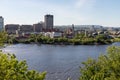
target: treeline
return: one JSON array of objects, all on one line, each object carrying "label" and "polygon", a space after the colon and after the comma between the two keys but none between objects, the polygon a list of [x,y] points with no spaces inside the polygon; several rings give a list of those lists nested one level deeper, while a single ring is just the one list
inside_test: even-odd
[{"label": "treeline", "polygon": [[65,37],[55,38],[46,37],[42,35],[39,35],[31,34],[29,38],[23,39],[18,39],[13,36],[10,36],[7,41],[7,43],[27,43],[25,44],[29,43],[33,43],[32,42],[36,43],[45,44],[56,44],[63,45],[61,44],[66,45],[87,45],[102,44],[108,44],[112,43],[111,38],[110,40],[107,36],[103,35],[98,35],[94,37],[83,36],[83,34],[76,35],[74,38],[70,39]]}]

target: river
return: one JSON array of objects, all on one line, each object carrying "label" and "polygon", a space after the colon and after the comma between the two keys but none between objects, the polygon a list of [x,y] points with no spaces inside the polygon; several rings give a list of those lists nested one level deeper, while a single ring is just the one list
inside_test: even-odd
[{"label": "river", "polygon": [[14,53],[18,59],[19,60],[26,60],[29,67],[29,69],[33,69],[39,71],[39,72],[46,71],[47,71],[47,73],[46,80],[67,80],[68,77],[72,78],[72,80],[78,80],[79,76],[80,76],[79,67],[81,66],[81,62],[85,61],[90,57],[94,58],[95,59],[101,54],[105,54],[107,47],[113,45],[120,46],[120,43],[112,43],[114,44],[106,45],[81,45],[77,46],[71,45],[64,46],[66,45],[47,45],[29,44],[16,44],[7,46],[1,50],[5,51],[4,52],[13,54]]}]

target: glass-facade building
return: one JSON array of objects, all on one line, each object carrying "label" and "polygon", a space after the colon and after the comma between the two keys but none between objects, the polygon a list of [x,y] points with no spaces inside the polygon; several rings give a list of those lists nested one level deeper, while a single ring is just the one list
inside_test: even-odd
[{"label": "glass-facade building", "polygon": [[0,17],[0,31],[3,30],[4,24],[4,19],[1,15]]}]

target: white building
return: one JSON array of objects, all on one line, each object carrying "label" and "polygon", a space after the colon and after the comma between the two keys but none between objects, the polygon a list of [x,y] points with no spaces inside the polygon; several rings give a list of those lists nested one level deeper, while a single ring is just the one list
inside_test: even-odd
[{"label": "white building", "polygon": [[51,33],[52,32],[46,32],[45,31],[44,36],[49,37],[50,37]]},{"label": "white building", "polygon": [[57,38],[62,37],[62,33],[60,32],[46,32],[45,34],[44,32],[44,36],[46,36],[52,38]]},{"label": "white building", "polygon": [[4,25],[4,20],[2,16],[0,16],[0,31],[3,29]]},{"label": "white building", "polygon": [[60,32],[51,32],[50,38],[57,38],[62,37],[62,33]]}]

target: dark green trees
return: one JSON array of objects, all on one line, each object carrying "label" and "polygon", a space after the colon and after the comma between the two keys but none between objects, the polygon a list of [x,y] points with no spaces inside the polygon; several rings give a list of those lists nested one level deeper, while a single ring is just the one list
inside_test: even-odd
[{"label": "dark green trees", "polygon": [[111,46],[113,47],[109,47],[107,50],[107,55],[103,55],[99,56],[98,60],[90,59],[89,59],[85,62],[83,62],[84,66],[80,68],[81,75],[79,79],[80,80],[120,80],[120,47]]},{"label": "dark green trees", "polygon": [[28,68],[26,64],[26,61],[18,61],[15,56],[16,55],[6,54],[2,53],[4,52],[0,52],[0,80],[44,80],[46,72],[40,73],[37,72],[33,70],[29,70],[26,68]]},{"label": "dark green trees", "polygon": [[4,42],[6,42],[7,38],[7,33],[3,31],[1,32],[0,33],[0,46],[3,46]]}]

